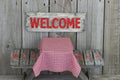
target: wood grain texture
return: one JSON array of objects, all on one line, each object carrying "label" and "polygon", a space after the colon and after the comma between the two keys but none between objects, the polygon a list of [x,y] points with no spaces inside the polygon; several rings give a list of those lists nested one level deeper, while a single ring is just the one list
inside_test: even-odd
[{"label": "wood grain texture", "polygon": [[110,16],[112,16],[111,12],[112,14],[112,10],[111,10],[113,6],[112,5],[113,0],[112,1],[106,0],[105,4],[106,2],[105,11],[106,9],[105,13],[106,17],[105,15],[105,32],[104,45],[104,57],[105,61],[104,70],[104,74],[110,74],[111,72],[111,70],[109,70],[111,65],[112,65],[109,61],[111,56],[113,55],[111,54],[110,53],[110,46],[109,48],[110,44],[110,28],[108,28],[112,25],[110,24],[112,19],[111,18]]},{"label": "wood grain texture", "polygon": [[92,21],[92,33],[91,46],[92,49],[98,49],[102,51],[103,49],[103,26],[104,12],[104,0],[93,0],[93,8]]},{"label": "wood grain texture", "polygon": [[[103,50],[103,26],[104,10],[104,0],[78,0],[79,5],[78,6],[78,12],[87,12],[86,20],[85,21],[85,26],[84,24],[85,28],[85,31],[82,33],[77,33],[77,49],[97,49],[101,51]],[[93,71],[95,71],[97,72],[90,72],[94,75],[100,71],[100,73],[102,72],[102,68],[98,69],[100,68],[98,68]],[[92,71],[94,70],[90,70]],[[96,71],[97,69],[98,71]]]},{"label": "wood grain texture", "polygon": [[93,1],[85,0],[78,0],[79,5],[78,6],[78,12],[85,12],[87,13],[85,23],[84,27],[85,25],[85,31],[82,33],[77,33],[77,49],[98,49],[102,50],[103,44],[103,26],[104,10],[104,0],[91,0]]},{"label": "wood grain texture", "polygon": [[22,80],[22,76],[18,75],[17,76],[15,75],[0,75],[0,80]]},{"label": "wood grain texture", "polygon": [[38,45],[40,41],[40,39],[44,37],[48,37],[48,33],[41,33],[33,32],[35,33],[31,32],[28,32],[25,28],[25,12],[48,12],[48,0],[22,0],[22,30],[23,42],[22,47],[25,48],[38,48]]},{"label": "wood grain texture", "polygon": [[104,75],[95,77],[94,78],[93,80],[120,80],[120,75]]},{"label": "wood grain texture", "polygon": [[[91,49],[96,49],[100,50],[101,53],[103,50],[103,27],[104,13],[104,0],[93,0],[93,4],[91,5],[93,5],[92,14],[92,29],[91,36],[92,34],[91,38],[92,36],[91,41]],[[91,71],[93,71],[93,75],[97,75],[100,74],[98,75],[102,74],[102,67],[95,67],[97,68],[93,68],[95,69]]]},{"label": "wood grain texture", "polygon": [[120,1],[118,0],[106,0],[106,4],[105,9],[106,10],[105,13],[105,35],[104,42],[105,40],[104,45],[104,55],[105,63],[104,70],[104,74],[120,74],[120,58],[119,60],[120,56]]},{"label": "wood grain texture", "polygon": [[[53,12],[59,13],[57,12],[61,13],[59,12],[69,13],[76,12],[76,3],[77,5],[76,0],[50,0],[50,10],[51,14]],[[68,33],[63,32],[59,33],[61,32],[57,33],[51,32],[50,34],[49,32],[49,37],[69,37],[70,38],[72,42],[74,47],[76,48],[76,43],[77,45],[76,40],[76,33],[70,32],[66,32]]]},{"label": "wood grain texture", "polygon": [[10,67],[10,53],[11,53],[10,51],[14,48],[20,48],[21,46],[21,0],[0,0],[0,74],[19,74],[20,72],[19,70],[13,69]]},{"label": "wood grain texture", "polygon": [[80,33],[77,33],[77,49],[81,50],[82,49],[86,49],[87,42],[86,44],[87,40],[86,42],[86,35],[88,28],[87,30],[88,25],[87,24],[89,11],[88,13],[88,0],[78,0],[78,5],[77,8],[78,6],[77,10],[78,8],[78,13],[81,12],[86,12],[87,13],[84,25],[84,31]]},{"label": "wood grain texture", "polygon": [[[72,33],[62,33],[64,32],[58,33],[51,33],[50,32],[49,37],[67,37],[71,38],[72,41],[75,48],[76,48],[77,45],[77,49],[97,49],[102,50],[103,42],[103,18],[104,4],[104,0],[5,0],[1,0],[0,3],[0,52],[0,74],[15,74],[20,72],[10,68],[10,63],[9,65],[10,58],[10,54],[9,54],[13,47],[14,48],[22,48],[20,47],[27,48],[37,48],[39,43],[40,39],[44,37],[48,37],[48,33],[41,33],[33,32],[29,32],[25,30],[25,12],[46,12],[50,11],[51,13],[54,12],[58,13],[62,12],[65,13],[82,12],[86,12],[87,14],[85,22],[85,31],[81,33]],[[111,27],[116,25],[115,24],[119,25],[119,20],[120,19],[114,19],[118,21],[116,24],[115,22],[117,21],[112,21],[112,19],[116,17],[117,17],[116,14],[119,15],[118,12],[115,12],[114,17],[112,16],[113,14],[112,9],[113,11],[113,7],[118,7],[120,1],[118,0],[114,0],[117,5],[112,5],[113,1],[113,0],[106,0],[106,12],[105,37],[105,46],[104,44],[105,50],[105,58],[106,62],[105,69],[104,68],[105,73],[117,73],[120,71],[118,70],[119,64],[118,66],[119,60],[119,42],[120,38],[118,38],[120,33],[116,32],[118,33],[114,32],[114,31],[118,30],[119,32],[119,28],[117,27]],[[116,34],[117,36],[118,37],[113,38]],[[49,1],[50,1],[50,8],[49,5]],[[21,23],[21,19],[22,17],[22,21]],[[114,55],[111,53],[115,53]],[[116,10],[119,11],[120,9]]]},{"label": "wood grain texture", "polygon": [[[45,13],[41,12],[43,13],[39,12],[37,13],[33,12],[29,12],[31,13],[26,13],[26,17],[27,15],[26,20],[25,26],[27,30],[27,31],[34,32],[83,32],[84,26],[83,22],[84,23],[86,13]],[[42,21],[42,20],[39,20],[38,26],[33,25],[35,26],[30,25],[33,23],[34,19],[37,20],[36,18],[43,19],[43,18],[47,18],[48,19],[44,20],[45,22],[48,21],[48,22],[43,25],[45,26],[41,25],[39,25],[40,24],[42,23],[39,21]],[[75,22],[72,24],[72,26],[67,26],[70,25],[68,18],[69,19],[71,20],[69,21],[73,20],[75,21],[78,17],[80,20],[79,19],[80,24],[77,24],[77,22]],[[59,20],[55,22],[54,19],[55,18],[56,18],[58,19]],[[65,18],[65,20],[62,22],[61,21],[62,18]],[[76,26],[73,25],[77,25],[76,24],[81,28],[79,28]],[[57,25],[57,28],[54,28],[55,25]],[[32,17],[32,21],[31,23],[31,19]],[[49,28],[47,27],[50,26]],[[67,24],[68,22],[69,24]],[[62,27],[61,25],[62,23]],[[64,27],[63,25],[64,23]],[[45,28],[42,28],[43,27]],[[63,27],[65,28],[62,28]],[[71,28],[72,27],[74,28]]]}]

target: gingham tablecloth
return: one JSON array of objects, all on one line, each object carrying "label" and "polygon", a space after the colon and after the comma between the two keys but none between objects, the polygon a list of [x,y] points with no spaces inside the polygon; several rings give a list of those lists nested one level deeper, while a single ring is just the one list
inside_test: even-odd
[{"label": "gingham tablecloth", "polygon": [[40,55],[38,59],[34,65],[33,68],[34,73],[36,77],[40,74],[41,71],[45,71],[46,70],[54,72],[59,72],[68,71],[72,72],[72,74],[76,77],[78,77],[79,73],[80,73],[81,69],[73,53],[73,47],[71,42],[69,38],[43,38],[41,41],[40,45],[39,46],[40,51]]}]

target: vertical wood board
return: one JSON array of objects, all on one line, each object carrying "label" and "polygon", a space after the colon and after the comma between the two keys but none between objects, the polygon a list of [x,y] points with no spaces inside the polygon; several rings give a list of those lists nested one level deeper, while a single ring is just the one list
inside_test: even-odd
[{"label": "vertical wood board", "polygon": [[20,48],[21,46],[21,0],[1,0],[0,3],[0,74],[4,75],[5,74],[20,74],[20,70],[14,69],[13,70],[10,66],[10,54],[12,49],[15,48]]},{"label": "vertical wood board", "polygon": [[[86,20],[85,21],[85,26],[84,24],[85,28],[85,31],[82,33],[77,33],[77,49],[81,50],[82,49],[99,49],[101,52],[103,49],[103,27],[104,11],[104,0],[78,0],[79,5],[78,6],[78,12],[87,12]],[[102,69],[103,68],[98,68],[96,69],[94,70],[95,72],[90,72],[95,74],[99,72],[101,75]],[[90,70],[92,71],[93,71],[93,70]],[[95,70],[98,70],[96,71]]]},{"label": "vertical wood board", "polygon": [[[103,24],[104,16],[104,0],[93,0],[92,6],[93,4],[92,17],[92,25],[91,29],[92,27],[91,38],[92,36],[91,41],[91,49],[96,49],[100,50],[101,53],[103,50],[103,26],[104,22]],[[97,74],[102,74],[102,67],[97,67],[99,68],[94,68],[94,70],[92,70],[95,76]]]},{"label": "vertical wood board", "polygon": [[88,0],[78,0],[78,4],[77,8],[78,6],[77,10],[78,8],[78,13],[81,12],[86,12],[87,16],[86,14],[86,18],[84,24],[84,31],[81,33],[77,33],[77,49],[81,50],[82,49],[86,49],[86,44],[87,46],[86,41],[86,36],[87,30],[88,24],[87,26],[88,14],[89,14],[88,9]]},{"label": "vertical wood board", "polygon": [[38,45],[41,39],[41,38],[46,37],[48,37],[48,33],[46,32],[47,33],[42,32],[44,33],[38,32],[40,33],[34,32],[35,33],[29,32],[25,29],[25,12],[48,12],[48,0],[22,0],[22,30],[23,42],[22,47],[25,48],[38,48]]},{"label": "vertical wood board", "polygon": [[103,27],[104,13],[104,0],[93,0],[93,12],[92,17],[93,15],[92,24],[92,38],[91,42],[92,40],[91,47],[93,49],[98,49],[102,51],[103,49]]},{"label": "vertical wood board", "polygon": [[106,10],[105,13],[105,35],[104,42],[105,40],[104,45],[104,55],[105,63],[104,70],[104,74],[120,74],[120,58],[119,60],[120,56],[120,50],[119,52],[120,48],[120,1],[118,0],[106,0],[106,4],[105,9]]}]

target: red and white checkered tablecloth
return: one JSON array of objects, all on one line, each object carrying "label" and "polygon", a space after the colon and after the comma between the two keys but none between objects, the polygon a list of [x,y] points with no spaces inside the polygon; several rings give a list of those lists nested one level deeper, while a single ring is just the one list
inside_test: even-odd
[{"label": "red and white checkered tablecloth", "polygon": [[40,55],[38,59],[35,64],[34,63],[33,69],[35,76],[37,76],[41,73],[39,72],[46,70],[54,72],[59,72],[68,71],[72,72],[75,77],[78,77],[79,73],[80,73],[81,69],[73,53],[73,47],[71,42],[69,38],[43,38],[41,41],[41,42],[39,46],[40,51]]}]

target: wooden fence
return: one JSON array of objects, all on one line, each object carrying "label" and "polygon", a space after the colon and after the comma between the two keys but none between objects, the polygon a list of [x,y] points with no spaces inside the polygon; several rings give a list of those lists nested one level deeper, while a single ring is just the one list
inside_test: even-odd
[{"label": "wooden fence", "polygon": [[[115,9],[113,8],[118,6],[114,5],[114,1],[119,1],[115,3],[115,4],[120,3],[120,1],[118,0],[105,0],[107,1],[101,0],[0,0],[0,74],[20,74],[21,71],[19,70],[12,69],[10,66],[10,54],[12,49],[15,48],[37,48],[38,46],[39,41],[44,37],[56,37],[60,36],[63,37],[67,37],[71,38],[72,41],[75,48],[80,50],[83,49],[98,49],[102,51],[104,51],[104,57],[106,61],[104,70],[106,74],[110,73],[111,72],[107,72],[112,68],[116,69],[114,70],[118,70],[119,69],[115,65],[115,64],[108,64],[111,63],[110,59],[113,59],[113,56],[110,55],[114,55],[114,58],[117,62],[116,65],[117,63],[118,66],[119,60],[118,54],[119,56],[119,50],[117,46],[119,42],[119,39],[117,38],[114,39],[118,41],[117,43],[116,41],[117,45],[113,44],[109,44],[114,40],[111,40],[111,37],[114,37],[113,33],[116,33],[111,29],[115,29],[115,27],[111,27],[116,25],[111,24],[116,22],[117,21],[112,22],[112,18],[113,18],[112,14],[113,12],[111,11]],[[73,32],[67,33],[54,33],[50,32],[48,33],[42,32],[44,33],[38,32],[40,33],[33,32],[29,32],[25,30],[25,17],[24,13],[27,12],[44,12],[49,13],[53,12],[55,13],[62,12],[64,13],[86,12],[86,18],[84,26],[85,26],[85,31],[81,33],[71,33]],[[105,20],[104,17],[104,9],[106,9]],[[114,66],[108,68],[108,66],[112,66],[110,65],[114,65]],[[101,67],[99,71],[102,71]],[[117,47],[112,47],[110,46],[115,46]],[[104,28],[104,24],[105,22],[105,26]],[[111,35],[109,34],[110,32],[111,34]],[[105,21],[106,19],[106,23]],[[116,53],[115,51],[116,49]]]}]

